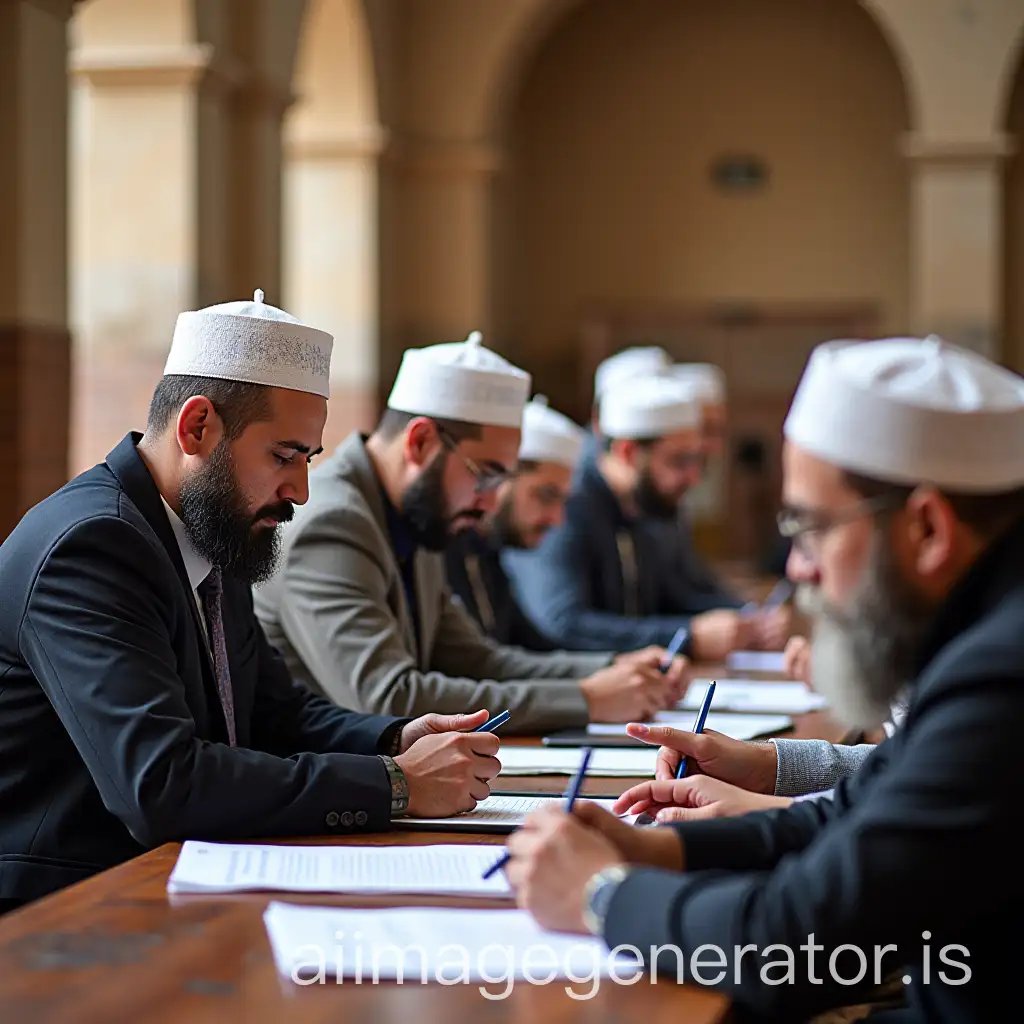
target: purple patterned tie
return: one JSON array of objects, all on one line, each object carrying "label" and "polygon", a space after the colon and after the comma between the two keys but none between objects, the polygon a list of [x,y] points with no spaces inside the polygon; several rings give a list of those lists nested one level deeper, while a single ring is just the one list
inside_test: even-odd
[{"label": "purple patterned tie", "polygon": [[215,566],[197,588],[204,610],[209,631],[218,691],[227,727],[230,746],[236,746],[236,738],[233,700],[222,613],[222,579],[220,570]]}]

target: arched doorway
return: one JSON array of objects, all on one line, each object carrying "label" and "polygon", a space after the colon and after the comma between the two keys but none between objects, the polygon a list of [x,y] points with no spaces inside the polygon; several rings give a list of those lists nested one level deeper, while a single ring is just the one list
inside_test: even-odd
[{"label": "arched doorway", "polygon": [[[909,174],[899,143],[910,124],[906,91],[895,59],[874,20],[855,2],[724,0],[713,5],[589,0],[556,26],[527,69],[507,126],[508,170],[498,208],[507,274],[499,305],[503,333],[516,338],[542,389],[581,420],[588,413],[590,371],[606,350],[634,343],[661,343],[679,359],[707,359],[723,365],[730,379],[735,444],[760,439],[767,447],[767,464],[776,465],[780,422],[808,350],[825,335],[897,332],[908,329]],[[710,483],[699,498],[698,519],[721,522],[729,491],[721,479]],[[710,530],[708,545],[725,554],[730,544]]]},{"label": "arched doorway", "polygon": [[352,429],[367,429],[375,418],[377,401],[377,164],[383,142],[379,126],[373,60],[363,9],[359,0],[312,0],[305,24],[298,59],[295,86],[298,100],[285,125],[284,238],[284,289],[286,306],[300,318],[335,335],[332,363],[332,392],[324,444],[328,451]]}]

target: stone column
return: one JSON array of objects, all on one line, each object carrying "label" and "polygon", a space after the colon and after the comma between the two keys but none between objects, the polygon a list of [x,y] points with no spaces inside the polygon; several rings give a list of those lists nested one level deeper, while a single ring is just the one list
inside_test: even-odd
[{"label": "stone column", "polygon": [[67,24],[73,4],[70,0],[0,0],[0,191],[0,479],[0,540],[9,533],[23,512],[67,481],[68,466],[70,343],[67,308]]},{"label": "stone column", "polygon": [[911,326],[915,334],[937,333],[952,343],[962,345],[998,361],[1003,355],[1002,321],[1003,261],[1003,163],[1012,150],[1009,138],[999,135],[977,140],[939,141],[912,135],[906,142],[906,152],[911,162]]},{"label": "stone column", "polygon": [[380,384],[383,393],[389,388],[404,348],[464,338],[471,330],[482,330],[486,346],[492,326],[490,209],[492,180],[501,163],[494,147],[478,142],[416,142],[397,140],[385,150],[381,222],[381,321]]},{"label": "stone column", "polygon": [[378,414],[378,271],[378,160],[383,144],[383,133],[369,129],[363,133],[304,133],[289,140],[286,149],[285,195],[284,290],[288,307],[308,322],[330,332],[335,339],[332,361],[331,397],[324,446],[328,451],[353,429],[368,430],[373,426]]},{"label": "stone column", "polygon": [[[78,49],[73,56],[72,200],[74,205],[72,321],[77,335],[72,466],[78,470],[99,460],[129,429],[142,429],[153,386],[160,377],[178,312],[219,301],[245,297],[231,293],[231,89],[239,82],[238,69],[218,59],[209,44],[183,43],[166,46],[147,45]],[[273,284],[263,286],[271,302]]]}]

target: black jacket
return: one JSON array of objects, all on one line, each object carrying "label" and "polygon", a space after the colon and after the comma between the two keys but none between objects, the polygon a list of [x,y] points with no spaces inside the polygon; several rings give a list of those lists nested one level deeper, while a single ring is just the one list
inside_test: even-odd
[{"label": "black jacket", "polygon": [[250,587],[224,577],[223,612],[234,699],[238,747],[229,747],[208,649],[178,547],[158,491],[136,448],[138,435],[128,435],[107,458],[29,511],[0,550],[0,899],[27,902],[166,842],[193,838],[227,841],[259,837],[372,831],[390,827],[390,788],[385,765],[375,754],[391,739],[399,720],[341,710],[293,682],[253,616]]},{"label": "black jacket", "polygon": [[618,500],[606,484],[595,459],[584,459],[567,502],[563,524],[549,531],[535,551],[505,551],[502,558],[518,603],[533,625],[558,646],[576,650],[635,650],[649,645],[668,646],[679,627],[687,624],[692,616],[719,607],[739,607],[741,601],[723,591],[707,590],[703,581],[690,580],[691,560],[684,550],[689,541],[677,521],[631,520],[625,516]]},{"label": "black jacket", "polygon": [[470,529],[463,531],[450,543],[445,552],[446,577],[450,588],[486,635],[501,644],[541,652],[554,652],[558,647],[536,628],[521,610],[512,592],[511,584],[502,565],[501,548],[489,537]]},{"label": "black jacket", "polygon": [[[875,982],[874,952],[890,946],[881,961],[881,976],[894,969],[906,969],[908,1008],[884,1019],[956,1024],[1001,1019],[1019,999],[1019,956],[1013,933],[1024,911],[1019,831],[1021,811],[1021,744],[1024,733],[1024,524],[1019,525],[982,555],[938,612],[921,655],[903,726],[877,747],[855,775],[839,783],[832,799],[797,802],[788,809],[678,826],[685,850],[685,874],[640,869],[625,880],[612,896],[604,934],[609,944],[628,943],[645,950],[664,943],[677,945],[687,958],[703,943],[725,950],[729,964],[718,986],[736,1000],[740,1019],[805,1019],[827,1007],[859,1003],[858,989],[831,982],[828,957],[841,944],[855,944],[867,957],[866,983]],[[765,985],[759,970],[767,962],[784,958],[777,949],[761,954],[771,944],[787,945],[795,954],[794,984]],[[858,975],[858,955],[840,952],[837,971],[848,979]],[[757,949],[746,955],[738,984],[732,950],[750,944]],[[808,975],[808,935],[819,945],[813,975]],[[768,978],[784,976],[780,966]],[[704,970],[710,980],[719,970]]]}]

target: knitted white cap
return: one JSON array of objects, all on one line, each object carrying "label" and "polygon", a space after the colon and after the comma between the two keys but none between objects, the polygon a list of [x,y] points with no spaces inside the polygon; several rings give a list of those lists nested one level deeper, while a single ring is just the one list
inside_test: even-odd
[{"label": "knitted white cap", "polygon": [[164,375],[188,375],[232,380],[307,392],[328,398],[333,336],[305,325],[286,312],[264,303],[262,290],[256,290],[253,301],[230,302],[180,314],[177,319],[170,350],[164,369]]},{"label": "knitted white cap", "polygon": [[784,436],[795,445],[824,461],[859,474],[903,485],[927,484],[962,492],[992,493],[1024,486],[1024,379],[973,352],[955,347],[932,335],[925,339],[895,338],[864,342],[832,341],[813,350],[784,425]]},{"label": "knitted white cap", "polygon": [[566,416],[549,407],[546,396],[536,395],[524,408],[522,424],[522,437],[519,453],[519,460],[556,463],[574,469],[584,446],[585,431]]},{"label": "knitted white cap", "polygon": [[701,400],[693,385],[668,375],[654,375],[624,380],[605,394],[601,403],[599,419],[600,432],[606,437],[613,439],[653,439],[679,431],[699,428],[702,420]]},{"label": "knitted white cap", "polygon": [[672,362],[667,352],[660,347],[652,346],[637,346],[625,349],[606,359],[599,365],[595,373],[594,388],[595,401],[599,401],[607,391],[621,381],[638,376],[645,376],[657,373],[671,366]]},{"label": "knitted white cap", "polygon": [[410,349],[405,352],[387,404],[389,408],[415,415],[454,419],[477,424],[521,428],[524,408],[530,393],[531,376],[481,344],[482,334],[474,330],[464,342],[444,343],[420,349]]},{"label": "knitted white cap", "polygon": [[720,405],[726,401],[726,381],[724,373],[718,366],[708,363],[680,363],[672,366],[668,372],[673,376],[685,381],[693,383],[698,392],[703,403],[709,405]]}]

